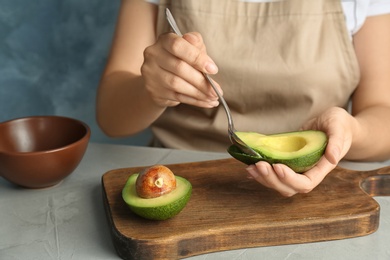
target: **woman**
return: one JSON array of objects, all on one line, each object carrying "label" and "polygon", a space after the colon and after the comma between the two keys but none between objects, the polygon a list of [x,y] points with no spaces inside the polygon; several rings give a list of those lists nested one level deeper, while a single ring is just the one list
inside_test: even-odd
[{"label": "woman", "polygon": [[[390,42],[390,4],[385,0],[371,1],[367,0],[355,1],[324,0],[312,1],[297,0],[281,1],[196,0],[160,0],[158,5],[140,0],[123,0],[110,56],[99,89],[97,103],[98,122],[103,130],[110,136],[124,136],[133,134],[151,126],[155,137],[154,144],[169,148],[225,151],[228,145],[226,115],[218,103],[217,96],[205,80],[201,72],[212,74],[215,81],[231,108],[236,127],[241,131],[252,131],[266,134],[304,129],[316,129],[324,131],[328,136],[328,145],[324,155],[315,167],[303,174],[297,174],[284,165],[260,162],[247,168],[248,173],[258,182],[276,190],[285,196],[308,192],[317,186],[342,158],[353,160],[384,160],[390,158]],[[170,8],[182,32],[188,32],[182,38],[168,31],[165,15],[165,7]],[[350,113],[345,109],[351,100]]]}]

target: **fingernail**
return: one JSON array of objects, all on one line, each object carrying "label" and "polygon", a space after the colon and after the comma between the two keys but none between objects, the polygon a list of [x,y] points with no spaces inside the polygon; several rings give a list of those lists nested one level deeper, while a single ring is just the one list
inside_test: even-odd
[{"label": "fingernail", "polygon": [[218,100],[214,100],[216,101],[212,101],[208,103],[213,107],[215,107],[219,106],[219,101]]},{"label": "fingernail", "polygon": [[274,169],[279,178],[283,178],[285,177],[285,173],[284,172],[281,168],[280,165],[276,164],[273,164],[272,166]]},{"label": "fingernail", "polygon": [[333,148],[332,153],[334,157],[336,163],[337,163],[340,157],[340,149],[339,151],[338,147],[334,147],[336,148]]},{"label": "fingernail", "polygon": [[195,43],[199,41],[198,37],[195,35],[191,33],[186,33],[184,36],[184,38],[188,40],[192,43]]},{"label": "fingernail", "polygon": [[250,175],[254,178],[257,178],[259,176],[256,170],[255,170],[251,167],[247,167],[246,169]]},{"label": "fingernail", "polygon": [[206,64],[205,68],[207,72],[207,73],[212,74],[216,74],[218,72],[218,68],[214,63],[210,62],[209,62],[207,63]]},{"label": "fingernail", "polygon": [[257,168],[259,168],[261,173],[263,176],[267,176],[269,175],[269,171],[268,166],[267,164],[263,162],[260,162],[256,164]]}]

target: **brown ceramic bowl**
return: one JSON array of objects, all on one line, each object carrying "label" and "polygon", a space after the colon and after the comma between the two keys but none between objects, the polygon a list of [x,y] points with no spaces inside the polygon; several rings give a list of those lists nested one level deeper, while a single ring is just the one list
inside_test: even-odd
[{"label": "brown ceramic bowl", "polygon": [[90,129],[85,123],[71,118],[56,116],[32,116],[30,117],[20,118],[0,123],[0,176],[15,184],[29,188],[42,188],[52,186],[57,184],[74,171],[81,160],[86,150],[90,136]]}]

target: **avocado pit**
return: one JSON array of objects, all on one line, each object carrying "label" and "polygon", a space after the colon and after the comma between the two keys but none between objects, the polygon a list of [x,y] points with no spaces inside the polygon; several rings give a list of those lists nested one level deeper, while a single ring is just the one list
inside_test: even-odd
[{"label": "avocado pit", "polygon": [[150,167],[143,170],[138,176],[136,183],[136,191],[139,197],[144,198],[155,198],[167,194],[176,188],[176,179],[173,173],[170,169],[165,166],[161,165],[155,165]]}]

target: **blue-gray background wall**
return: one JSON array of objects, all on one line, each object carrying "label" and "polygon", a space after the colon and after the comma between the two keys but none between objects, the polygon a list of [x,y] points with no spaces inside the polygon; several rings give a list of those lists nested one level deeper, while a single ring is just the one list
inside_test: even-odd
[{"label": "blue-gray background wall", "polygon": [[133,137],[116,139],[106,137],[98,127],[95,118],[95,102],[97,86],[106,60],[115,26],[116,18],[120,0],[0,0],[0,122],[14,118],[32,115],[59,115],[77,118],[87,123],[91,128],[92,132],[91,141],[105,143],[119,143],[137,145],[146,145],[149,139],[150,134],[148,130]]}]

